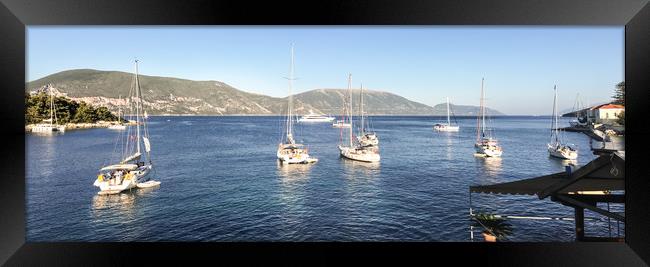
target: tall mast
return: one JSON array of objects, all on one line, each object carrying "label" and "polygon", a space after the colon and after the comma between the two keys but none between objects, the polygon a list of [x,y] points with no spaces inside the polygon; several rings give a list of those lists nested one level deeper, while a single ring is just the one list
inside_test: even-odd
[{"label": "tall mast", "polygon": [[136,101],[136,135],[137,153],[140,153],[140,105],[141,103],[139,86],[138,69],[138,60],[135,60],[135,83],[136,89],[135,87]]},{"label": "tall mast", "polygon": [[361,82],[360,93],[360,135],[362,136],[365,134],[364,123],[363,103],[363,89],[362,84]]},{"label": "tall mast", "polygon": [[48,86],[48,88],[50,95],[50,126],[52,126],[53,122],[53,116],[54,112],[53,105],[53,95],[51,86]]},{"label": "tall mast", "polygon": [[449,105],[449,99],[448,97],[446,98],[447,102],[447,116],[448,126],[452,125],[450,123]]},{"label": "tall mast", "polygon": [[[484,114],[483,105],[484,105],[483,100],[483,88],[484,78],[482,78],[481,87],[481,93],[480,102],[479,113],[477,116],[477,142],[480,141],[481,137],[481,132],[483,131],[484,123]],[[481,124],[481,118],[483,115],[483,124]]]},{"label": "tall mast", "polygon": [[554,92],[553,111],[553,117],[552,121],[553,125],[552,126],[552,134],[553,132],[552,139],[554,134],[555,140],[555,142],[558,143],[558,132],[557,125],[558,127],[557,119],[558,121],[557,114],[557,94],[556,85],[554,85]]},{"label": "tall mast", "polygon": [[292,111],[293,107],[292,94],[292,89],[294,77],[294,46],[292,43],[290,51],[291,55],[290,62],[290,67],[288,81],[289,79],[289,90],[288,103],[287,130],[287,138],[289,143],[294,143],[292,133],[292,121],[293,123],[292,116],[293,116]]},{"label": "tall mast", "polygon": [[483,77],[482,82],[481,95],[481,99],[482,121],[482,126],[481,131],[482,129],[482,135],[485,136],[485,127],[486,129],[485,122],[485,106],[484,91],[483,87],[484,81],[483,83],[484,79]]},{"label": "tall mast", "polygon": [[352,140],[353,136],[352,129],[353,131],[352,120],[352,100],[351,81],[351,74],[349,74],[348,78],[348,82],[349,102],[349,106],[350,104],[349,113],[350,128],[349,133],[349,142],[351,148],[353,146],[353,142]]}]

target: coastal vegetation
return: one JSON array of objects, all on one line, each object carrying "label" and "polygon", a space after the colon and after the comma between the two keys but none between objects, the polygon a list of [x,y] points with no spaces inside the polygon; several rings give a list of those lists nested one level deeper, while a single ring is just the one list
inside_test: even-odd
[{"label": "coastal vegetation", "polygon": [[[74,123],[95,123],[99,121],[116,121],[119,119],[105,107],[94,107],[88,104],[71,100],[64,97],[57,97],[55,96],[53,100],[54,104],[56,117],[59,124]],[[25,94],[25,124],[39,123],[46,119],[50,119],[50,95],[44,92],[33,94]]]},{"label": "coastal vegetation", "polygon": [[[615,104],[619,104],[625,106],[625,83],[623,80],[622,82],[618,83],[615,88],[615,92],[612,98],[614,99],[613,103]],[[625,125],[625,111],[623,111],[617,116],[617,120],[616,122],[620,125]]]}]

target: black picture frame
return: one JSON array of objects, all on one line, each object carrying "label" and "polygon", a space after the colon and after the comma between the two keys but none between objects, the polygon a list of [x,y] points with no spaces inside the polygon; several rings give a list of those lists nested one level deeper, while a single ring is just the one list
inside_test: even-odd
[{"label": "black picture frame", "polygon": [[[263,265],[273,262],[285,265],[315,265],[361,262],[404,263],[410,262],[437,263],[451,262],[455,265],[467,262],[501,266],[505,265],[642,266],[650,262],[650,232],[647,225],[650,207],[647,195],[650,188],[648,170],[644,165],[644,151],[650,151],[649,142],[643,139],[650,133],[650,125],[644,115],[648,114],[650,59],[650,7],[647,0],[606,1],[602,0],[551,1],[517,0],[477,1],[385,1],[327,1],[313,2],[185,1],[109,0],[99,1],[47,0],[30,1],[1,0],[0,11],[0,104],[2,128],[2,149],[0,167],[0,262],[9,265],[117,265],[183,262],[189,259],[207,260],[208,264],[222,264],[225,259],[238,264],[257,263]],[[25,25],[406,25],[625,25],[626,139],[626,213],[625,243],[332,243],[48,243],[25,242],[25,138],[24,133],[25,41]]]}]

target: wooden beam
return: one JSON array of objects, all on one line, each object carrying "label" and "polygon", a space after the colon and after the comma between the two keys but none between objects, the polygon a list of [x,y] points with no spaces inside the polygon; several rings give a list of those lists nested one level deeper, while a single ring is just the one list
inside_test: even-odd
[{"label": "wooden beam", "polygon": [[554,198],[567,205],[572,206],[575,208],[585,208],[605,216],[618,220],[622,222],[625,222],[625,217],[619,214],[614,213],[604,210],[601,209],[593,205],[591,205],[564,195],[554,195]]},{"label": "wooden beam", "polygon": [[581,178],[586,175],[600,168],[610,162],[610,157],[606,156],[600,156],[600,157],[590,162],[586,165],[578,169],[570,175],[566,181],[556,183],[544,189],[537,193],[539,199],[543,199],[576,182]]}]

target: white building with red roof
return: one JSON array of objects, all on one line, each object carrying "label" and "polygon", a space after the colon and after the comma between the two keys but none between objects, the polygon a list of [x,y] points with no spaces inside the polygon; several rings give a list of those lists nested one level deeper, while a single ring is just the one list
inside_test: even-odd
[{"label": "white building with red roof", "polygon": [[624,106],[618,104],[606,103],[608,104],[603,104],[591,107],[587,111],[587,115],[590,122],[597,123],[610,123],[617,120],[620,113],[624,111]]}]

